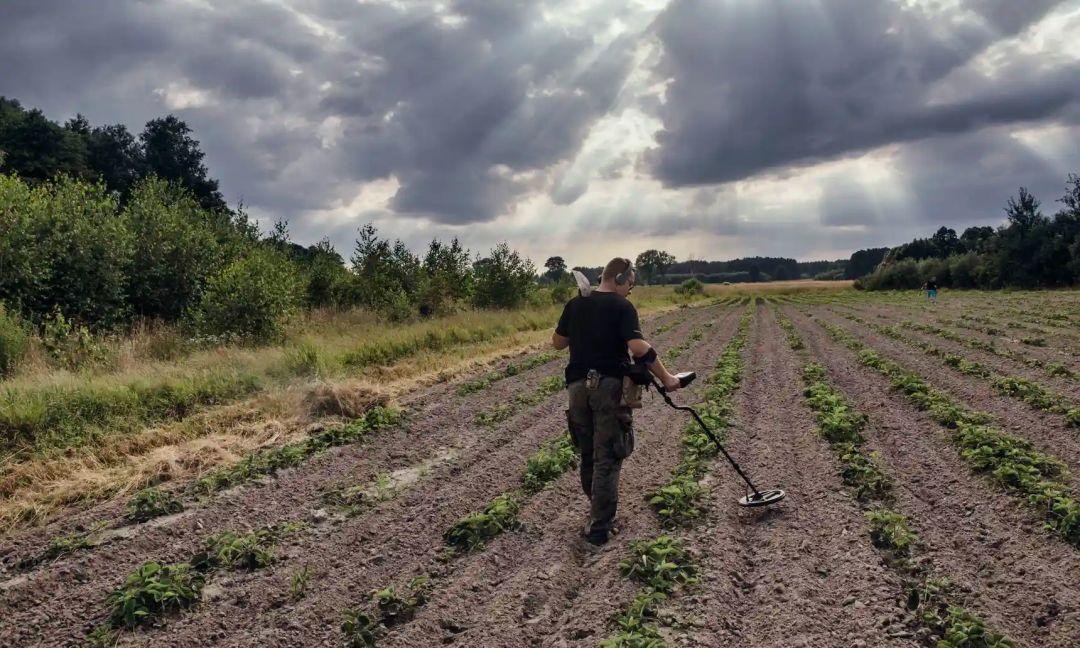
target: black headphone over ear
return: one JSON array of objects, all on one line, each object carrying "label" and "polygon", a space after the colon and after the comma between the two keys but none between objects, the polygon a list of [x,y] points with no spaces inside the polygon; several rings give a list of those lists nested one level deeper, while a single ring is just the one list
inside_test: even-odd
[{"label": "black headphone over ear", "polygon": [[616,274],[615,281],[616,285],[624,285],[628,283],[631,275],[634,271],[633,263],[629,259],[625,259],[627,266],[625,270],[617,275]]}]

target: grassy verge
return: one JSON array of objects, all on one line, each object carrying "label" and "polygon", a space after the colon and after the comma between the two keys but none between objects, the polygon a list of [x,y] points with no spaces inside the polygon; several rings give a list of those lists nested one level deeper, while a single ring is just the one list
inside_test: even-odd
[{"label": "grassy verge", "polygon": [[1067,471],[1064,463],[1058,459],[1035,450],[1030,442],[1009,435],[987,424],[990,419],[985,413],[969,410],[929,384],[918,375],[881,356],[838,326],[818,321],[831,337],[858,354],[859,362],[889,378],[894,389],[903,393],[918,409],[923,410],[950,432],[950,439],[973,470],[984,475],[1007,492],[1021,498],[1045,520],[1045,526],[1073,545],[1080,545],[1080,507],[1066,483]]},{"label": "grassy verge", "polygon": [[[886,563],[899,574],[908,593],[906,606],[932,635],[926,641],[941,647],[977,646],[1012,647],[1012,642],[961,605],[960,596],[946,579],[936,578],[928,556],[922,550],[922,544],[909,519],[894,508],[894,484],[880,466],[880,458],[865,452],[862,432],[867,420],[865,415],[851,407],[840,393],[827,382],[825,368],[815,363],[805,363],[803,369],[806,403],[816,416],[821,436],[829,443],[841,466],[841,477],[863,509],[870,528],[870,538]],[[790,339],[799,337],[792,324],[778,313],[782,325]]]}]

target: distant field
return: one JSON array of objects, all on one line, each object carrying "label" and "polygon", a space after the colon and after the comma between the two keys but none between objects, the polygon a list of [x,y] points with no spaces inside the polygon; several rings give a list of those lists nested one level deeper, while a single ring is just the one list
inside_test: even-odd
[{"label": "distant field", "polygon": [[[1080,615],[1080,505],[1076,500],[1080,452],[1080,291],[942,292],[935,304],[916,292],[858,292],[847,282],[780,282],[708,287],[705,296],[681,308],[669,287],[635,289],[646,333],[675,369],[695,369],[703,378],[675,399],[699,407],[755,481],[787,490],[787,500],[765,511],[735,506],[744,489],[711,445],[653,395],[635,415],[637,450],[623,467],[618,534],[601,555],[583,555],[576,542],[586,508],[564,427],[563,355],[544,348],[559,307],[467,314],[391,327],[363,314],[312,316],[276,347],[202,349],[172,360],[152,360],[134,351],[114,367],[81,373],[29,370],[6,381],[0,511],[8,531],[0,545],[0,645],[68,645],[92,636],[129,645],[245,644],[288,645],[684,645],[825,646],[1024,645],[1075,646]],[[165,579],[176,595],[166,610],[137,596]],[[128,601],[148,614],[129,622],[113,593],[126,582]],[[165,572],[132,575],[148,560],[168,566]]]}]

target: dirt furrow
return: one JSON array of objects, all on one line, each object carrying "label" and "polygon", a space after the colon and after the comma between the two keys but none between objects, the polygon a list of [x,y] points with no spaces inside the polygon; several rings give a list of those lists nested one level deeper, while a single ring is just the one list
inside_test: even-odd
[{"label": "dirt furrow", "polygon": [[[985,365],[1003,374],[1021,376],[1045,386],[1075,401],[1080,403],[1080,385],[1076,381],[1050,375],[1045,369],[1028,366],[1021,362],[973,348],[931,333],[914,330],[904,327],[905,334],[915,339],[930,343],[940,348]],[[862,307],[850,307],[850,311],[845,310],[839,312],[852,312],[866,320],[883,325],[894,325],[910,318],[891,310]],[[940,326],[967,337],[975,337],[970,330],[959,329],[946,325]],[[1011,351],[1032,356],[1031,348]],[[935,320],[927,320],[930,324],[936,326],[941,324]],[[1064,359],[1058,356],[1057,360]]]},{"label": "dirt furrow", "polygon": [[797,362],[784,341],[771,309],[760,310],[752,335],[743,389],[737,394],[737,421],[731,432],[730,450],[759,487],[781,487],[789,493],[787,500],[766,510],[740,509],[734,503],[745,491],[722,459],[713,464],[713,518],[704,533],[694,534],[694,543],[705,565],[703,590],[689,598],[688,624],[696,626],[684,643],[697,646],[797,646],[914,645],[910,639],[886,636],[897,612],[898,582],[883,566],[867,540],[865,519],[841,487],[835,463],[803,402],[802,385]]},{"label": "dirt furrow", "polygon": [[1076,492],[1080,492],[1080,441],[1075,430],[1068,428],[1062,415],[1036,409],[1017,399],[996,393],[986,380],[964,374],[943,365],[940,360],[908,345],[879,334],[826,309],[817,308],[810,311],[821,320],[839,326],[882,355],[897,362],[922,376],[930,383],[952,395],[972,409],[984,411],[993,415],[999,423],[999,428],[1018,437],[1030,440],[1039,450],[1059,458],[1069,466],[1071,474],[1068,482]]},{"label": "dirt furrow", "polygon": [[896,482],[897,508],[909,514],[934,563],[968,593],[969,607],[1024,646],[1075,646],[1080,633],[1080,592],[1075,585],[1080,579],[1080,557],[1075,549],[1041,529],[1041,523],[1018,506],[1014,500],[971,473],[957,451],[950,446],[941,427],[924,413],[907,404],[900,395],[890,391],[888,380],[858,363],[851,351],[831,341],[822,329],[795,309],[785,309],[815,359],[826,367],[831,383],[841,390],[857,409],[870,417],[864,432],[868,448],[882,456],[882,464]]},{"label": "dirt furrow", "polygon": [[[678,460],[680,431],[685,421],[666,412],[658,398],[649,398],[646,407],[635,414],[638,446],[622,470],[619,524],[621,531],[598,558],[581,554],[578,544],[587,506],[574,471],[563,476],[552,490],[535,497],[522,512],[528,532],[502,536],[446,583],[412,623],[390,637],[385,645],[405,646],[434,645],[449,639],[460,645],[504,646],[594,644],[608,632],[609,620],[633,595],[635,586],[619,576],[617,566],[630,540],[657,533],[658,527],[642,495],[664,483]],[[679,359],[678,367],[705,369],[715,363],[722,349],[735,331],[741,307],[719,317],[704,340]],[[456,634],[446,627],[465,628]]]}]

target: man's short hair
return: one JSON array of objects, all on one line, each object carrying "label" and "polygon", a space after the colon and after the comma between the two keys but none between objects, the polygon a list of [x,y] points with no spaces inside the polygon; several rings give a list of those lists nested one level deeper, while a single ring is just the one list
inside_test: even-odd
[{"label": "man's short hair", "polygon": [[603,271],[602,276],[602,281],[614,280],[616,276],[628,270],[633,265],[629,258],[615,257],[607,263]]}]

